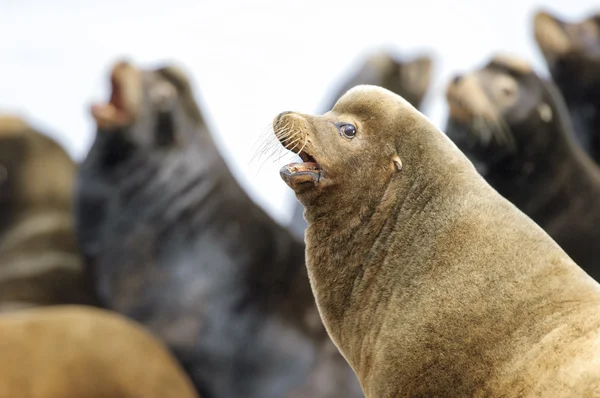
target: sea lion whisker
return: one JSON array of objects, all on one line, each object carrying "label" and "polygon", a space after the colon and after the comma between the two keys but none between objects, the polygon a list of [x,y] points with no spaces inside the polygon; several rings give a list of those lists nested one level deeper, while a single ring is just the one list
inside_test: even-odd
[{"label": "sea lion whisker", "polygon": [[[259,139],[255,145],[254,154],[251,158],[250,163],[255,161],[262,156],[265,156],[265,161],[263,162],[263,166],[268,158],[276,155],[278,151],[283,151],[284,153],[285,149],[281,147],[277,141],[273,139],[273,129],[270,125],[268,131],[265,131],[263,137],[259,138]],[[283,127],[287,135],[288,126],[284,125]]]},{"label": "sea lion whisker", "polygon": [[303,145],[298,152],[298,154],[302,153],[308,142],[308,136],[306,133],[305,137],[305,141]]},{"label": "sea lion whisker", "polygon": [[516,140],[514,134],[511,129],[509,124],[507,123],[505,119],[501,117],[502,118],[498,118],[497,122],[498,124],[498,128],[501,129],[505,136],[507,141],[507,146],[509,150],[514,151],[516,147]]}]

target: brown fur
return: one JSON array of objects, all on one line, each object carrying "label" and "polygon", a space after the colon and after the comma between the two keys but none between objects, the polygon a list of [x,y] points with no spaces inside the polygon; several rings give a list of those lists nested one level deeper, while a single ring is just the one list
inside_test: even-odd
[{"label": "brown fur", "polygon": [[135,323],[113,313],[89,307],[77,306],[57,306],[53,307],[26,310],[0,316],[0,398],[192,398],[197,397],[188,379],[170,353],[147,332]]},{"label": "brown fur", "polygon": [[0,311],[22,306],[76,303],[87,304],[95,302],[93,295],[84,282],[82,262],[76,246],[73,227],[72,206],[73,183],[76,165],[60,145],[50,138],[36,130],[18,117],[0,114],[0,167],[3,175],[0,181],[0,206],[2,210],[0,217]]},{"label": "brown fur", "polygon": [[[450,140],[413,107],[397,95],[378,87],[359,86],[346,93],[331,111],[320,117],[295,113],[281,114],[274,123],[276,133],[281,140],[280,128],[293,121],[297,132],[306,138],[305,154],[313,157],[322,167],[313,185],[296,185],[296,178],[282,171],[282,177],[295,189],[297,197],[305,206],[309,226],[306,233],[308,272],[320,314],[331,337],[358,376],[367,397],[492,396],[496,397],[539,396],[600,396],[600,286],[583,272],[542,229],[491,188]],[[349,140],[335,130],[338,122],[355,124],[357,135]]]}]

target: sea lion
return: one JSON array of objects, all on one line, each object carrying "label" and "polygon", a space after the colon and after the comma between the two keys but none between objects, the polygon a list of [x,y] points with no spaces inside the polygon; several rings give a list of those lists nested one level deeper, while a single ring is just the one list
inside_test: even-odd
[{"label": "sea lion", "polygon": [[534,36],[537,44],[546,62],[553,80],[563,95],[571,117],[578,140],[588,154],[594,159],[596,163],[600,164],[600,12],[582,21],[575,23],[570,23],[560,20],[546,11],[538,11],[534,19]]},{"label": "sea lion", "polygon": [[[351,88],[361,84],[377,85],[388,89],[400,95],[415,107],[420,108],[427,92],[431,81],[433,60],[430,56],[422,55],[403,60],[389,51],[379,51],[368,55],[353,73],[345,77],[332,97],[328,99],[327,105],[323,108],[323,112],[331,109],[339,97]],[[296,203],[290,225],[290,229],[297,238],[304,239],[304,234],[307,224],[303,216],[304,208],[300,203]]]},{"label": "sea lion", "polygon": [[366,397],[494,396],[600,396],[600,285],[579,268],[541,228],[488,185],[458,148],[422,114],[401,97],[385,89],[372,86],[356,86],[341,97],[331,111],[319,116],[288,112],[281,113],[272,121],[276,136],[284,147],[298,137],[306,140],[300,163],[284,166],[279,173],[306,209],[307,266],[312,289],[327,331],[358,376]]},{"label": "sea lion", "polygon": [[[204,398],[356,397],[362,394],[355,375],[330,341],[319,318],[304,264],[304,246],[253,202],[236,181],[216,147],[195,101],[189,79],[180,68],[173,66],[142,70],[127,62],[118,62],[112,69],[112,94],[109,103],[92,106],[92,113],[98,124],[96,141],[80,170],[80,193],[90,193],[85,184],[111,189],[92,196],[93,204],[102,203],[104,217],[87,233],[94,238],[98,255],[92,260],[97,289],[104,305],[140,322],[165,341],[183,364]],[[85,209],[87,196],[79,194],[79,209]],[[77,223],[82,229],[89,227],[85,219]]]},{"label": "sea lion", "polygon": [[91,286],[87,285],[82,262],[75,240],[72,211],[72,196],[76,165],[66,152],[58,143],[17,116],[2,113],[0,117],[0,209],[0,297],[0,311],[39,305],[66,304],[94,304],[95,299]]},{"label": "sea lion", "polygon": [[115,313],[84,306],[66,305],[22,310],[0,315],[0,374],[0,398],[132,398],[198,398],[190,381],[168,350],[139,325]]},{"label": "sea lion", "polygon": [[542,227],[569,255],[573,260],[594,278],[600,281],[600,246],[598,242],[600,235],[600,171],[589,157],[577,145],[563,100],[553,84],[537,75],[528,63],[519,58],[504,55],[495,57],[486,65],[471,73],[456,76],[448,85],[446,94],[450,109],[449,119],[446,132],[462,151],[477,164],[485,166],[482,173],[489,184]]}]

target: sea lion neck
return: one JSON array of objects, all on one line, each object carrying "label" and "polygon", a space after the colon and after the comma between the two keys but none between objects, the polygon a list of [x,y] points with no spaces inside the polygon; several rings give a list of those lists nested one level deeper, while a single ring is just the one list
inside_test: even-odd
[{"label": "sea lion neck", "polygon": [[556,80],[557,85],[562,93],[573,124],[573,129],[578,141],[582,147],[591,157],[596,163],[600,164],[600,134],[597,133],[600,129],[600,89],[600,85],[595,85],[584,88],[573,87],[570,82],[563,82]]},{"label": "sea lion neck", "polygon": [[[429,125],[425,128],[408,131],[402,141],[405,149],[401,154],[404,169],[377,187],[378,194],[370,197],[368,192],[354,200],[347,200],[336,209],[329,208],[329,214],[318,214],[318,205],[306,206],[307,218],[309,225],[306,231],[307,255],[307,265],[312,286],[325,325],[332,339],[352,366],[371,366],[359,361],[360,353],[347,349],[368,344],[368,334],[361,332],[368,321],[359,314],[378,312],[382,308],[365,308],[365,302],[353,301],[352,296],[343,286],[354,286],[354,291],[361,291],[363,295],[387,295],[373,287],[385,285],[381,281],[387,277],[385,273],[379,273],[382,264],[390,257],[397,257],[415,247],[433,247],[430,238],[414,232],[417,225],[426,225],[430,231],[445,230],[454,218],[446,214],[446,210],[466,190],[477,190],[484,182],[464,156],[441,132]],[[402,275],[403,283],[410,284],[422,277],[421,273],[432,271],[413,268],[395,270]],[[476,179],[475,184],[462,184],[466,179]],[[352,335],[343,334],[344,330],[355,330]],[[372,181],[378,181],[377,176],[367,175]],[[328,281],[328,285],[320,285],[320,281]],[[384,308],[386,303],[378,300]]]}]

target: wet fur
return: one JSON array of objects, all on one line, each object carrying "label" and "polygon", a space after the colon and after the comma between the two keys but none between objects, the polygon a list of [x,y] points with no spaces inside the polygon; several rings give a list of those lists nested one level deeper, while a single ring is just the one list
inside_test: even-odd
[{"label": "wet fur", "polygon": [[168,350],[139,325],[113,313],[82,306],[56,306],[51,308],[30,309],[0,316],[0,353],[0,371],[3,377],[0,386],[0,397],[5,398],[172,398],[199,398],[194,391],[191,383]]},{"label": "wet fur", "polygon": [[[486,396],[504,397],[523,396],[600,396],[600,286],[583,272],[541,228],[491,188],[454,144],[413,107],[397,95],[377,87],[359,86],[346,93],[330,112],[321,117],[289,113],[282,121],[291,119],[307,128],[310,142],[305,150],[320,163],[325,177],[316,188],[296,195],[307,209],[307,265],[313,292],[327,331],[358,376],[367,397]],[[339,136],[330,122],[355,122],[358,133],[350,142]],[[390,164],[396,154],[404,165],[399,171]]]},{"label": "wet fur", "polygon": [[[600,208],[597,203],[600,196],[600,170],[576,143],[571,122],[563,101],[552,82],[546,81],[534,73],[514,76],[522,83],[521,96],[513,110],[509,111],[512,119],[501,115],[517,144],[516,150],[510,153],[497,143],[469,146],[465,140],[467,136],[476,137],[481,134],[474,129],[458,122],[451,117],[447,129],[448,134],[466,154],[476,162],[483,163],[487,172],[483,174],[489,184],[542,227],[567,253],[581,267],[596,280],[600,280],[600,246],[597,241],[600,234]],[[553,116],[550,122],[541,121],[537,108],[544,103],[549,105]],[[513,117],[517,112],[527,112],[518,118]]]},{"label": "wet fur", "polygon": [[144,90],[149,91],[157,81],[169,82],[178,88],[178,103],[174,112],[175,134],[155,128],[156,114],[147,98],[143,104],[141,119],[129,128],[113,131],[98,131],[95,144],[81,169],[79,205],[81,209],[101,203],[103,217],[89,221],[82,210],[79,225],[92,243],[91,260],[94,265],[97,288],[106,306],[141,322],[169,345],[183,364],[204,398],[353,397],[362,396],[356,378],[339,353],[331,354],[331,343],[319,319],[304,265],[304,246],[273,220],[249,198],[234,178],[214,143],[197,107],[185,75],[173,69],[143,72],[155,78],[144,83]]},{"label": "wet fur", "polygon": [[73,224],[72,207],[73,182],[76,170],[76,165],[62,147],[51,138],[36,130],[18,117],[0,114],[0,165],[7,173],[7,178],[0,182],[0,288],[0,311],[41,305],[64,304],[96,304],[95,296],[87,282],[81,257],[76,244]]}]

